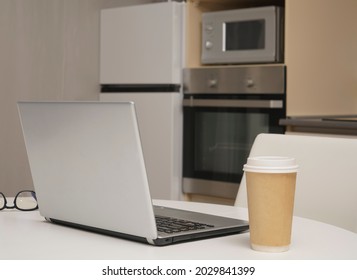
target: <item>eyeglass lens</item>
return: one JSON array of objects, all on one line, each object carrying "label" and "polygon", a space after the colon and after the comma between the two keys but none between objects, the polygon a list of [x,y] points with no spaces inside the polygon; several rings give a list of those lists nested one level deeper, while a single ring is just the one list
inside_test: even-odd
[{"label": "eyeglass lens", "polygon": [[19,193],[18,194],[14,201],[14,203],[19,210],[32,210],[36,209],[38,205],[37,202],[35,193],[31,191],[23,191]]},{"label": "eyeglass lens", "polygon": [[6,203],[5,202],[5,198],[1,192],[0,194],[0,209],[3,209],[4,208]]}]

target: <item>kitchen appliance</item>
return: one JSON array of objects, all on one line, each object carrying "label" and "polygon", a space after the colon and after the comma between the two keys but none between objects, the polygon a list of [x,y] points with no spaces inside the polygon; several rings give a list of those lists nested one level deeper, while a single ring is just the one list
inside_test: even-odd
[{"label": "kitchen appliance", "polygon": [[286,104],[285,65],[271,65],[267,66],[241,66],[202,68],[184,69],[184,132],[183,155],[183,191],[187,194],[194,194],[205,195],[222,198],[235,199],[243,173],[243,165],[246,161],[255,137],[260,133],[284,133],[284,127],[279,125],[279,120],[286,116]]},{"label": "kitchen appliance", "polygon": [[275,6],[262,7],[241,9],[203,13],[202,16],[202,55],[201,60],[202,64],[219,64],[254,63],[272,63],[283,62],[283,35],[284,31],[283,12],[283,8]]},{"label": "kitchen appliance", "polygon": [[165,2],[106,9],[101,11],[100,72],[101,93],[100,101],[133,101],[135,104],[150,188],[152,197],[156,199],[180,199],[182,192],[182,99],[182,75],[183,59],[185,3],[171,2]]}]

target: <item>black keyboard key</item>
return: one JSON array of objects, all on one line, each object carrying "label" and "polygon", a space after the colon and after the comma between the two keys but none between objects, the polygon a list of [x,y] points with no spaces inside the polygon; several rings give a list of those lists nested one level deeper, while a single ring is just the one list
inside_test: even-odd
[{"label": "black keyboard key", "polygon": [[168,217],[158,216],[154,217],[156,218],[157,230],[160,232],[170,233],[174,233],[193,230],[209,228],[214,227],[213,225],[206,224],[185,220]]}]

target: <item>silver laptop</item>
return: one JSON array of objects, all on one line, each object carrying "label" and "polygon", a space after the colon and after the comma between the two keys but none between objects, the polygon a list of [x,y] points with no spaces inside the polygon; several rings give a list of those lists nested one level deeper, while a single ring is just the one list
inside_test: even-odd
[{"label": "silver laptop", "polygon": [[98,102],[19,102],[18,107],[35,190],[37,195],[40,214],[52,222],[157,245],[163,245],[190,240],[228,234],[238,233],[248,229],[248,223],[244,221],[162,207],[153,206],[148,183],[135,110],[134,103]]}]

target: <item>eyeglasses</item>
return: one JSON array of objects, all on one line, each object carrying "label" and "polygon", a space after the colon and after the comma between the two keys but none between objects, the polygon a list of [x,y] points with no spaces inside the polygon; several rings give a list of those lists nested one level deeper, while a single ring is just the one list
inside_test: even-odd
[{"label": "eyeglasses", "polygon": [[2,210],[6,208],[9,209],[13,209],[15,208],[22,211],[30,211],[38,209],[38,205],[35,192],[28,190],[24,190],[26,191],[21,191],[15,196],[14,201],[12,206],[8,206],[7,204],[7,200],[4,194],[0,192],[0,210]]}]

